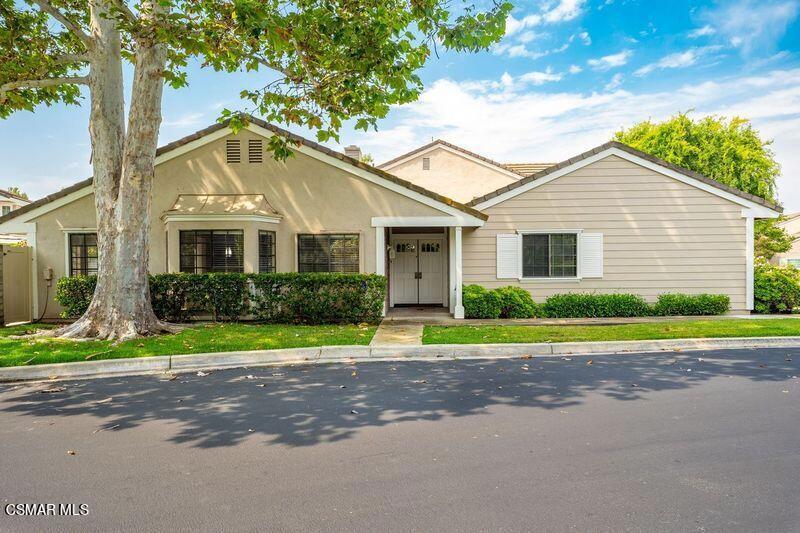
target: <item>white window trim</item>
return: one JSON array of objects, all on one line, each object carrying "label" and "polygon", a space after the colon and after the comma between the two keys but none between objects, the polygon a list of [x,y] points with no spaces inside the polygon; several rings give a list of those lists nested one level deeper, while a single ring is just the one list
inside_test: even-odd
[{"label": "white window trim", "polygon": [[97,234],[97,228],[62,228],[62,232],[64,233],[65,253],[65,264],[64,277],[72,277],[71,268],[71,258],[70,235],[73,234],[88,234],[93,233]]},{"label": "white window trim", "polygon": [[517,232],[520,236],[532,234],[576,234],[576,276],[572,277],[526,277],[522,275],[523,269],[523,239],[519,238],[519,270],[520,276],[518,280],[523,283],[560,283],[569,282],[574,283],[582,281],[581,262],[581,241],[580,236],[584,231],[581,229],[554,229],[550,230],[518,230]]}]

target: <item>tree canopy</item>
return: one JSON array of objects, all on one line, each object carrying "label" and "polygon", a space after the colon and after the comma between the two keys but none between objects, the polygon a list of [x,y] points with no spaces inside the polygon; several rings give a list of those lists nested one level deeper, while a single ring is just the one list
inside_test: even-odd
[{"label": "tree canopy", "polygon": [[[771,146],[772,140],[763,140],[748,119],[738,117],[728,118],[716,116],[708,116],[695,120],[686,113],[680,113],[662,122],[644,121],[615,133],[614,138],[627,145],[716,180],[722,183],[775,203],[778,199],[776,182],[780,172],[780,166],[776,161]],[[787,251],[791,246],[791,239],[774,219],[756,221],[756,255],[768,259],[777,253]]]}]

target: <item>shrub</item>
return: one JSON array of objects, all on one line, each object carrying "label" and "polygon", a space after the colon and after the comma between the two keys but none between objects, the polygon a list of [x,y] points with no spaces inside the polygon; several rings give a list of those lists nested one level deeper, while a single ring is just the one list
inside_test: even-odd
[{"label": "shrub", "polygon": [[567,293],[554,295],[548,298],[543,305],[542,311],[543,315],[552,318],[583,318],[606,317],[637,317],[648,316],[652,313],[650,307],[642,297],[631,294],[603,294]]},{"label": "shrub", "polygon": [[58,280],[56,288],[55,300],[64,308],[60,315],[64,318],[78,318],[87,310],[93,296],[96,285],[96,276],[79,276],[77,277],[65,277]]},{"label": "shrub", "polygon": [[697,315],[720,315],[726,313],[730,308],[730,299],[727,295],[701,294],[694,295],[671,293],[659,295],[657,303],[653,307],[653,313],[658,316]]},{"label": "shrub", "polygon": [[498,297],[500,302],[500,318],[533,318],[537,316],[537,307],[529,292],[521,288],[512,286],[506,286],[494,290]]},{"label": "shrub", "polygon": [[792,266],[781,267],[761,262],[756,266],[754,276],[754,286],[755,312],[760,313],[791,313],[800,301],[800,271]]},{"label": "shrub", "polygon": [[501,300],[496,291],[491,291],[479,285],[468,285],[463,287],[462,297],[465,313],[465,318],[469,318],[492,319],[499,318],[501,313]]},{"label": "shrub", "polygon": [[381,319],[386,293],[386,278],[380,275],[368,274],[308,273],[271,273],[251,275],[253,287],[253,314],[257,320],[282,323],[340,323],[377,322]]},{"label": "shrub", "polygon": [[[304,273],[250,274],[228,273],[191,274],[172,273],[150,275],[151,299],[154,311],[159,318],[175,322],[182,322],[210,315],[216,320],[236,321],[249,314],[258,320],[280,323],[344,323],[375,322],[380,320],[386,295],[386,279],[382,276],[366,274]],[[55,299],[64,309],[62,316],[66,318],[77,318],[85,311],[91,301],[96,281],[94,276],[59,279]]]}]

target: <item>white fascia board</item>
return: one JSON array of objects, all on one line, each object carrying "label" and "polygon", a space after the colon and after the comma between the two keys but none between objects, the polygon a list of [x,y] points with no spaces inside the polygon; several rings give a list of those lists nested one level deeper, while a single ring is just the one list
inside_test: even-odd
[{"label": "white fascia board", "polygon": [[391,164],[378,166],[377,168],[387,171],[398,166],[430,153],[437,149],[441,149],[455,155],[459,156],[472,162],[500,173],[508,177],[514,181],[518,181],[524,177],[505,168],[497,164],[486,161],[475,157],[455,149],[443,144],[438,143],[402,159],[392,162]]},{"label": "white fascia board", "polygon": [[389,216],[387,217],[372,217],[371,222],[372,227],[478,227],[483,226],[484,221],[473,217],[468,218],[455,216],[451,217],[439,217],[435,216],[421,217],[417,217],[411,216],[407,217],[399,216],[393,217]]},{"label": "white fascia board", "polygon": [[570,173],[610,156],[616,156],[710,193],[746,208],[748,214],[742,216],[753,216],[757,218],[774,218],[779,216],[779,212],[719,188],[686,175],[682,173],[642,158],[615,147],[612,147],[556,171],[540,179],[534,180],[473,206],[480,210],[496,205],[530,190],[534,189]]},{"label": "white fascia board", "polygon": [[28,222],[35,218],[64,205],[68,204],[87,196],[93,192],[93,186],[89,185],[65,196],[42,205],[7,222],[0,225],[0,232],[12,232],[14,231],[6,228],[13,228],[16,223],[23,223]]}]

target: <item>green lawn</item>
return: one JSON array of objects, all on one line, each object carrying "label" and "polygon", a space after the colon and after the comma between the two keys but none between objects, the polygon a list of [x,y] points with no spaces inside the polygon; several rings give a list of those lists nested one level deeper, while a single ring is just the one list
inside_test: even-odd
[{"label": "green lawn", "polygon": [[800,336],[800,319],[788,318],[784,319],[738,319],[675,321],[655,323],[643,323],[618,325],[564,326],[519,326],[515,325],[495,326],[425,326],[423,337],[423,344],[467,344],[611,341],[725,337]]},{"label": "green lawn", "polygon": [[[125,342],[115,346],[106,341],[73,341],[43,338],[11,339],[10,335],[21,335],[31,331],[34,327],[30,326],[0,327],[0,366],[9,366],[42,364],[105,359],[143,357],[166,355],[289,348],[329,345],[368,345],[376,331],[376,326],[356,325],[302,326],[286,325],[208,324],[195,326],[175,335],[167,335]],[[34,328],[45,329],[52,326],[38,326]]]}]

